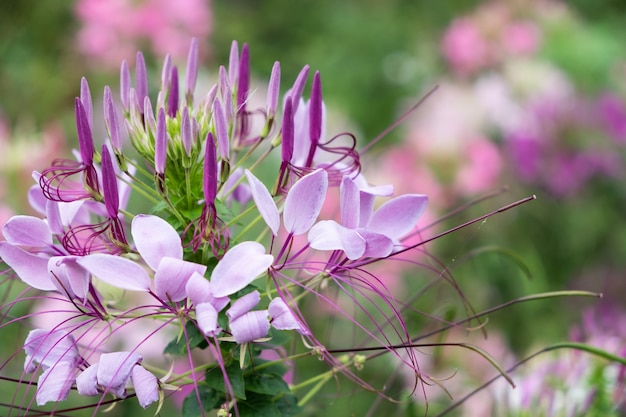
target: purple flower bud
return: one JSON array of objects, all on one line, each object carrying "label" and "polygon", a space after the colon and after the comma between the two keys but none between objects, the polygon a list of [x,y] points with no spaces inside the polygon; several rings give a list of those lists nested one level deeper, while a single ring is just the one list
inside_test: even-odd
[{"label": "purple flower bud", "polygon": [[285,104],[282,125],[282,133],[281,154],[283,163],[289,163],[292,159],[294,148],[294,121],[293,106],[291,97],[288,97]]},{"label": "purple flower bud", "polygon": [[154,118],[154,114],[150,99],[147,95],[144,100],[144,124],[146,131],[155,134],[156,130],[156,123]]},{"label": "purple flower bud", "polygon": [[214,204],[215,199],[217,192],[217,170],[216,149],[213,135],[210,131],[206,137],[206,141],[204,166],[203,188],[205,199],[205,204]]},{"label": "purple flower bud", "polygon": [[121,135],[120,126],[113,100],[112,94],[109,86],[105,86],[104,91],[103,103],[104,109],[104,116],[105,124],[109,134],[113,148],[116,152],[120,152],[122,148]]},{"label": "purple flower bud", "polygon": [[245,111],[245,107],[248,96],[248,93],[250,81],[250,64],[249,49],[247,44],[244,44],[242,48],[241,55],[239,63],[239,68],[237,84],[237,103],[238,113],[242,113]]},{"label": "purple flower bud", "polygon": [[236,41],[232,41],[229,59],[229,74],[230,84],[233,85],[236,83],[239,71],[239,55],[238,44]]},{"label": "purple flower bud", "polygon": [[192,105],[193,99],[193,92],[194,92],[197,79],[198,69],[198,42],[197,38],[192,38],[191,44],[188,55],[187,65],[186,80],[187,89],[186,93],[187,103],[188,105]]},{"label": "purple flower bud", "polygon": [[161,91],[165,92],[168,88],[170,81],[172,66],[171,56],[168,53],[165,57],[161,76]]},{"label": "purple flower bud", "polygon": [[225,66],[221,66],[219,67],[218,76],[218,82],[220,90],[221,96],[224,99],[232,94],[232,90],[231,90],[228,78],[228,76],[224,67]]},{"label": "purple flower bud", "polygon": [[309,109],[310,113],[309,130],[309,134],[312,147],[317,145],[321,135],[322,115],[322,104],[321,81],[319,71],[316,71],[313,79]]},{"label": "purple flower bud", "polygon": [[101,162],[103,189],[105,206],[110,218],[117,218],[119,206],[119,198],[117,184],[117,180],[109,151],[106,145],[102,146]]},{"label": "purple flower bud", "polygon": [[90,128],[93,126],[93,109],[92,100],[88,83],[85,77],[82,77],[81,81],[80,96],[81,101],[84,107],[87,118]]},{"label": "purple flower bud", "polygon": [[136,87],[137,98],[139,103],[143,103],[144,97],[148,96],[148,83],[146,67],[145,60],[142,53],[138,51],[136,61],[136,71],[135,75],[136,81]]},{"label": "purple flower bud", "polygon": [[163,108],[160,108],[158,113],[157,120],[155,144],[155,170],[157,174],[163,175],[165,171],[167,154],[167,143],[166,120],[165,112]]},{"label": "purple flower bud", "polygon": [[298,108],[306,82],[308,76],[309,66],[305,65],[297,77],[291,90],[289,94],[292,100],[294,115]]},{"label": "purple flower bud", "polygon": [[190,118],[188,108],[189,107],[185,106],[182,113],[181,132],[181,139],[187,156],[191,156],[192,134],[191,122]]},{"label": "purple flower bud", "polygon": [[75,101],[76,124],[80,151],[82,162],[85,166],[93,166],[94,144],[92,134],[86,111],[82,102],[78,97]]},{"label": "purple flower bud", "polygon": [[121,64],[120,75],[120,94],[122,105],[125,111],[129,111],[129,96],[131,85],[129,68],[125,59]]},{"label": "purple flower bud", "polygon": [[177,66],[173,66],[171,72],[170,85],[168,97],[167,115],[175,119],[178,108],[179,98],[178,73]]},{"label": "purple flower bud", "polygon": [[220,156],[224,160],[229,160],[229,140],[226,116],[225,115],[220,102],[217,99],[214,103],[213,122],[214,122]]},{"label": "purple flower bud", "polygon": [[279,62],[275,62],[273,66],[268,87],[267,104],[267,115],[271,118],[275,116],[279,96],[280,84],[280,78],[281,74]]},{"label": "purple flower bud", "polygon": [[214,84],[207,94],[204,104],[204,110],[205,114],[208,114],[214,103],[217,95],[217,92],[218,88],[216,84]]}]

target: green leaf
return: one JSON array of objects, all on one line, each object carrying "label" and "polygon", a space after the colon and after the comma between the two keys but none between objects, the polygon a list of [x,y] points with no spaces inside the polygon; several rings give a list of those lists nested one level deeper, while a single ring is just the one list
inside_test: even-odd
[{"label": "green leaf", "polygon": [[[189,394],[183,401],[182,408],[182,417],[198,417],[204,415],[203,411],[209,411],[220,407],[220,406],[226,399],[217,391],[204,385],[197,385],[198,392],[194,391]],[[200,398],[201,404],[198,403],[198,394]]]},{"label": "green leaf", "polygon": [[297,399],[295,395],[290,394],[284,395],[279,398],[275,403],[282,417],[289,417],[298,415],[302,412],[302,408],[297,405]]},{"label": "green leaf", "polygon": [[185,327],[186,329],[186,334],[181,337],[176,336],[173,340],[169,342],[164,351],[164,353],[179,356],[187,355],[188,349],[192,349],[196,347],[203,349],[208,346],[204,336],[193,322],[187,322]]},{"label": "green leaf", "polygon": [[269,395],[251,394],[246,402],[238,402],[237,406],[238,406],[240,417],[282,417],[280,410],[274,402],[273,397]]},{"label": "green leaf", "polygon": [[251,392],[276,396],[276,395],[291,392],[287,384],[280,375],[273,374],[263,372],[265,373],[254,373],[244,377],[246,390]]},{"label": "green leaf", "polygon": [[[243,373],[238,363],[234,363],[226,367],[226,372],[234,394],[237,399],[246,399],[245,387]],[[210,387],[226,394],[226,386],[223,373],[219,367],[207,370],[205,383]]]}]

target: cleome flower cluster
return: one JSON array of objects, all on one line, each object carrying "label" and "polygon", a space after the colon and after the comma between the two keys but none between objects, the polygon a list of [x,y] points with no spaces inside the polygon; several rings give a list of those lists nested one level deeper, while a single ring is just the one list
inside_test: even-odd
[{"label": "cleome flower cluster", "polygon": [[[299,306],[309,296],[339,311],[356,327],[419,375],[417,360],[410,350],[399,353],[392,346],[412,341],[398,304],[382,282],[364,268],[415,247],[402,242],[413,234],[428,201],[424,194],[393,195],[393,186],[370,186],[361,173],[355,138],[349,134],[327,136],[320,73],[313,74],[309,98],[303,99],[310,68],[306,65],[280,102],[280,63],[272,68],[265,107],[252,108],[248,46],[233,43],[228,67],[220,66],[216,82],[204,96],[197,95],[198,42],[192,41],[183,85],[177,66],[166,56],[157,95],[151,97],[145,61],[138,52],[133,83],[128,63],[122,62],[119,103],[108,86],[104,89],[103,108],[107,137],[94,140],[92,97],[85,78],[74,104],[79,147],[74,159],[59,159],[33,176],[36,182],[29,192],[29,201],[40,216],[15,215],[3,226],[0,257],[14,275],[33,290],[3,307],[6,313],[20,301],[50,299],[58,304],[54,311],[40,309],[16,322],[48,315],[47,327],[30,330],[24,342],[25,362],[21,382],[29,386],[38,406],[67,399],[73,390],[80,396],[93,396],[100,405],[134,396],[143,408],[162,402],[186,387],[192,388],[185,402],[197,402],[204,410],[220,408],[220,415],[245,414],[246,401],[265,402],[281,410],[282,415],[294,415],[300,406],[283,377],[286,370],[261,357],[268,350],[279,351],[280,333],[299,337],[303,348],[327,361],[330,368],[371,388],[354,373],[363,360],[358,356],[333,355],[315,334]],[[384,319],[366,315],[373,323],[364,324],[323,292],[333,285],[362,312],[372,305]],[[177,366],[152,363],[144,353],[165,335],[172,342],[158,349],[176,357]],[[119,344],[119,337],[136,324],[151,331],[136,343]],[[332,188],[338,190],[338,200],[330,197]],[[273,382],[259,387],[260,380]],[[210,382],[218,374],[220,383]]]}]

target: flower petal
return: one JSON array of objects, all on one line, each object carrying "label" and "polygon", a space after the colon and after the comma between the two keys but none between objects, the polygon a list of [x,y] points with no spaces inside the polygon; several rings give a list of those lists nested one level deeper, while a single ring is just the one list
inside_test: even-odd
[{"label": "flower petal", "polygon": [[230,321],[234,320],[248,312],[257,305],[260,301],[260,292],[256,290],[252,292],[241,297],[232,303],[231,307],[227,310],[226,315]]},{"label": "flower petal", "polygon": [[325,170],[319,169],[303,177],[290,189],[286,198],[283,216],[284,224],[287,231],[295,235],[299,235],[308,231],[315,222],[319,214],[325,198],[328,185],[328,176]]},{"label": "flower petal", "polygon": [[213,336],[219,333],[221,330],[218,325],[218,312],[212,304],[208,303],[201,303],[196,306],[196,318],[198,326],[203,333],[208,336]]},{"label": "flower petal", "polygon": [[77,390],[80,395],[89,396],[93,396],[98,394],[97,383],[97,375],[99,364],[99,362],[90,366],[86,369],[76,378],[76,382]]},{"label": "flower petal", "polygon": [[99,365],[97,371],[97,383],[120,398],[125,398],[125,386],[130,377],[130,373],[135,365],[141,362],[142,358],[138,353],[132,352],[114,352],[110,353],[105,353],[101,355]]},{"label": "flower petal", "polygon": [[70,334],[62,330],[50,331],[39,329],[30,331],[24,343],[24,349],[27,357],[24,365],[25,372],[32,372],[35,370],[34,363],[38,363],[45,367],[52,367],[62,362],[66,362],[74,365],[78,357],[78,351],[74,337]]},{"label": "flower petal", "polygon": [[0,257],[15,273],[23,282],[32,287],[40,290],[49,291],[57,289],[50,277],[47,266],[48,262],[48,258],[36,256],[6,242],[0,242]]},{"label": "flower petal", "polygon": [[357,185],[349,176],[344,176],[340,186],[340,197],[341,219],[342,225],[348,228],[353,229],[357,228],[360,223],[360,193]]},{"label": "flower petal", "polygon": [[396,240],[404,236],[413,229],[417,221],[425,210],[428,199],[426,195],[409,194],[405,194],[390,200],[383,204],[374,214],[367,228],[368,230],[385,235],[391,239]]},{"label": "flower petal", "polygon": [[244,288],[269,268],[274,259],[272,255],[265,254],[265,248],[257,242],[247,241],[239,244],[231,248],[218,263],[212,272],[210,281],[212,294],[217,298],[228,296]]},{"label": "flower petal", "polygon": [[268,307],[268,312],[271,319],[271,325],[278,330],[296,330],[302,334],[310,334],[309,330],[304,327],[284,301],[282,298],[273,298]]},{"label": "flower petal", "polygon": [[308,240],[312,248],[319,250],[340,250],[344,251],[347,257],[352,260],[360,258],[363,254],[366,248],[366,243],[364,238],[355,230],[347,228],[339,224],[332,220],[326,220],[319,222],[312,227],[308,235]]},{"label": "flower petal", "polygon": [[136,247],[138,251],[149,266],[154,270],[156,270],[162,258],[167,257],[182,259],[183,255],[183,250],[180,237],[174,228],[162,218],[151,215],[143,215],[139,214],[133,220],[131,226],[131,231]]},{"label": "flower petal", "polygon": [[50,228],[45,220],[31,216],[21,215],[16,215],[9,219],[2,228],[2,233],[6,240],[13,245],[20,245],[34,247],[45,247],[53,244]]},{"label": "flower petal", "polygon": [[75,364],[67,362],[60,362],[46,370],[41,374],[38,380],[36,399],[37,405],[41,406],[49,402],[56,402],[66,400],[76,377],[76,368]]},{"label": "flower petal", "polygon": [[59,292],[68,294],[71,297],[77,297],[82,300],[84,300],[89,289],[89,273],[81,266],[76,263],[78,257],[72,256],[61,256],[59,257],[53,257],[48,260],[48,269],[54,278],[52,282],[56,285]]},{"label": "flower petal", "polygon": [[159,387],[157,378],[152,373],[148,371],[140,365],[135,365],[132,370],[131,378],[139,404],[145,409],[154,402],[159,400]]},{"label": "flower petal", "polygon": [[163,257],[154,275],[155,291],[156,295],[163,300],[179,301],[187,297],[186,284],[194,272],[202,275],[206,272],[207,267],[203,265],[174,258],[168,257]]},{"label": "flower petal", "polygon": [[268,310],[258,310],[249,312],[240,317],[235,320],[230,322],[230,327],[231,333],[237,343],[244,343],[251,342],[257,339],[265,337],[269,331],[270,325],[268,318]]},{"label": "flower petal", "polygon": [[196,272],[194,272],[185,285],[185,289],[187,296],[191,301],[196,306],[202,303],[211,303],[218,312],[228,305],[231,300],[227,297],[221,297],[217,298],[213,296],[210,283],[204,276]]},{"label": "flower petal", "polygon": [[363,229],[359,229],[358,232],[365,240],[366,244],[365,252],[363,253],[363,257],[383,258],[389,256],[392,252],[394,247],[394,243],[389,237]]},{"label": "flower petal", "polygon": [[91,254],[78,259],[77,263],[83,267],[99,279],[117,288],[134,291],[148,291],[150,288],[150,278],[144,269],[138,264],[128,259],[117,256],[106,254]]},{"label": "flower petal", "polygon": [[280,216],[276,205],[272,197],[264,184],[253,175],[250,171],[246,169],[245,172],[256,207],[268,226],[272,231],[274,236],[278,235],[278,230],[280,226]]}]

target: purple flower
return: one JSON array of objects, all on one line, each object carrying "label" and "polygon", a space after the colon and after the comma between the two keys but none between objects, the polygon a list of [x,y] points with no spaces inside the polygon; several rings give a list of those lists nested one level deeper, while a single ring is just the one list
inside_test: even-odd
[{"label": "purple flower", "polygon": [[37,404],[42,406],[48,402],[58,402],[66,399],[76,378],[77,365],[79,360],[78,352],[74,338],[69,334],[63,331],[49,331],[37,329],[30,331],[24,344],[26,355],[24,367],[25,372],[32,373],[37,369],[37,364],[43,369],[43,373],[39,377],[36,396]]},{"label": "purple flower", "polygon": [[360,190],[357,184],[348,177],[344,177],[341,186],[341,224],[331,220],[322,221],[313,226],[308,235],[310,246],[320,250],[343,250],[348,258],[354,260],[363,257],[373,257],[382,258],[388,256],[392,253],[395,244],[399,244],[399,239],[405,236],[414,228],[417,221],[425,210],[427,199],[425,195],[411,194],[403,195],[389,200],[376,210],[372,212],[374,194],[369,189]]},{"label": "purple flower", "polygon": [[79,394],[89,396],[97,395],[101,392],[109,392],[119,398],[127,398],[127,383],[132,381],[139,404],[145,409],[151,404],[159,399],[159,384],[157,378],[141,366],[142,357],[138,353],[128,352],[114,352],[102,354],[98,363],[91,365],[76,378],[76,385]]}]

